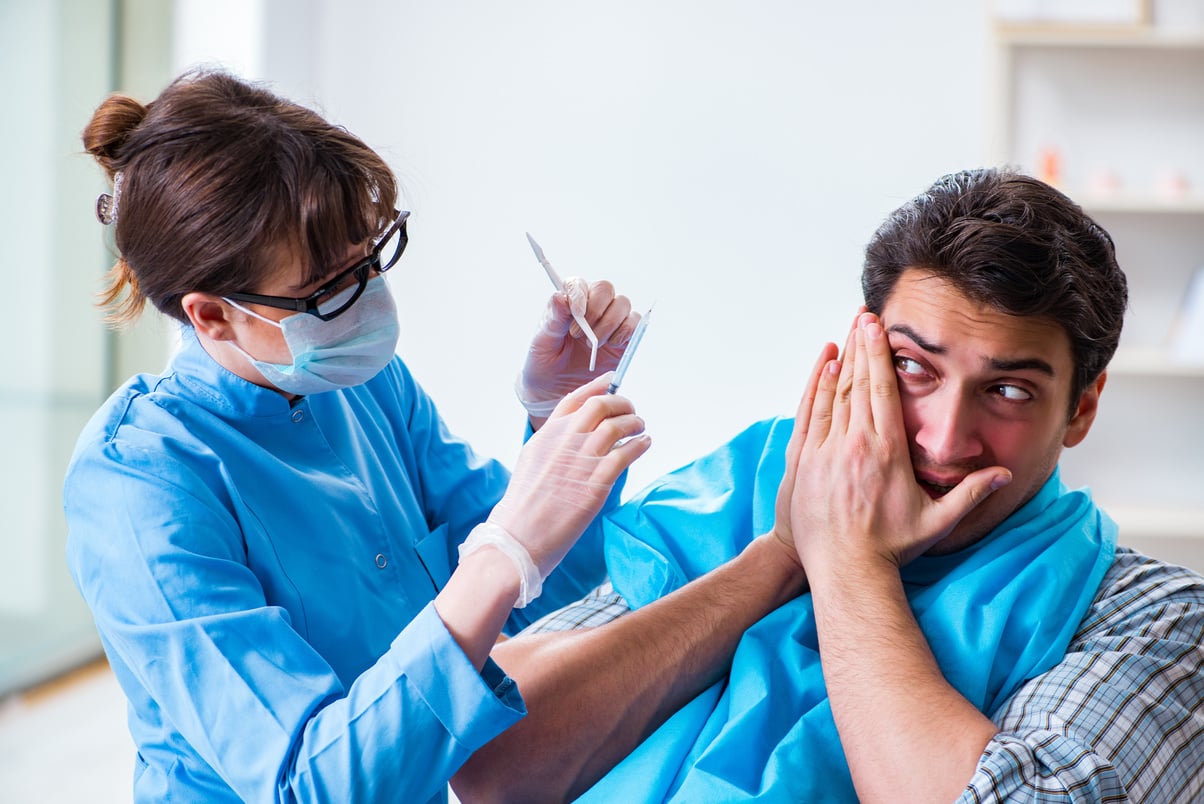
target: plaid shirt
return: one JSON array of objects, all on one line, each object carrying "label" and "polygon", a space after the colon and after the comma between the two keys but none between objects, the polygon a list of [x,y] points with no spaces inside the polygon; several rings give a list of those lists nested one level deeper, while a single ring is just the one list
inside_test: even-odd
[{"label": "plaid shirt", "polygon": [[[956,804],[995,802],[1204,802],[1204,577],[1120,547],[1061,664],[1024,684],[991,718],[1001,729],[983,753],[973,777]],[[616,619],[630,610],[608,582],[585,598],[536,622],[527,631],[557,631],[593,627]]]}]

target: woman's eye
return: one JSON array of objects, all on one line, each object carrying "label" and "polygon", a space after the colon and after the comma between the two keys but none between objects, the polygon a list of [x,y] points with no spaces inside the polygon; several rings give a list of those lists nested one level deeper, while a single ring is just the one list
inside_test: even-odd
[{"label": "woman's eye", "polygon": [[916,360],[900,355],[896,355],[894,359],[896,369],[903,374],[912,375],[918,375],[923,373],[923,368]]},{"label": "woman's eye", "polygon": [[351,276],[344,276],[325,287],[323,295],[323,299],[328,299],[337,295],[349,286],[356,280]]},{"label": "woman's eye", "polygon": [[347,272],[331,280],[314,292],[316,297],[320,303],[328,301],[356,283],[358,279],[353,272]]}]

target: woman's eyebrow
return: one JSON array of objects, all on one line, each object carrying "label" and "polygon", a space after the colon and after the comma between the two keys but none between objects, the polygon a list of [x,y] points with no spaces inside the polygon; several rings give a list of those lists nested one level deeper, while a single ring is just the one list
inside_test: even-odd
[{"label": "woman's eyebrow", "polygon": [[317,280],[306,281],[290,286],[297,294],[305,295],[304,290],[312,288],[312,292],[319,290],[342,275],[348,272],[367,257],[362,256],[358,256],[351,260],[347,261],[340,267],[332,270]]}]

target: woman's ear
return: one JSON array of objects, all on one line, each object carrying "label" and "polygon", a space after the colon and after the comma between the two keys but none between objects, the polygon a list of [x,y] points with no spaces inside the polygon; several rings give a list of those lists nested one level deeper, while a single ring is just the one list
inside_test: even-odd
[{"label": "woman's ear", "polygon": [[191,292],[183,296],[180,303],[185,314],[198,334],[215,341],[230,340],[233,336],[231,329],[231,307],[219,297],[207,293]]},{"label": "woman's ear", "polygon": [[1105,371],[1082,392],[1075,411],[1069,422],[1063,441],[1063,447],[1073,447],[1080,443],[1087,435],[1098,411],[1099,399],[1106,382],[1107,372]]}]

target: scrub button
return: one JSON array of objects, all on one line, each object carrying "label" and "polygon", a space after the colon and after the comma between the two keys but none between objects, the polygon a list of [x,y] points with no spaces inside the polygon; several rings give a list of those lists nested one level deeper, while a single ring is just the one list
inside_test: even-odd
[{"label": "scrub button", "polygon": [[300,423],[304,418],[304,411],[301,409],[295,409],[291,415],[292,421],[296,423]]},{"label": "scrub button", "polygon": [[386,567],[388,562],[386,557],[383,553],[381,554],[377,554],[375,558],[375,562],[377,567],[382,569]]}]

